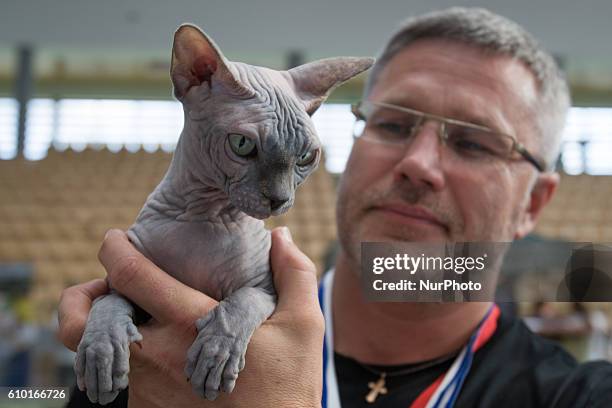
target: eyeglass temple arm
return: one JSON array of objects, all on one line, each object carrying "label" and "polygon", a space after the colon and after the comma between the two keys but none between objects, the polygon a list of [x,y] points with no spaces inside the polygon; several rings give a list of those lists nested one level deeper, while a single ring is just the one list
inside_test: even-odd
[{"label": "eyeglass temple arm", "polygon": [[542,172],[546,171],[544,167],[532,154],[528,152],[526,148],[519,143],[516,144],[516,149],[523,157],[526,160],[534,166],[538,171]]}]

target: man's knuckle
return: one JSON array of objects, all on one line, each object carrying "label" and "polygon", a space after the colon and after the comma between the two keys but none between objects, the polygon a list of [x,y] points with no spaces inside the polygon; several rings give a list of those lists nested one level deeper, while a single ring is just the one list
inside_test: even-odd
[{"label": "man's knuckle", "polygon": [[71,286],[62,290],[61,294],[60,295],[60,302],[59,300],[60,305],[67,299],[73,296],[73,294],[77,292],[77,290],[78,290],[76,286]]},{"label": "man's knuckle", "polygon": [[323,333],[325,329],[325,323],[324,318],[319,308],[304,309],[297,318],[302,324],[303,329],[308,332],[318,332]]},{"label": "man's knuckle", "polygon": [[313,268],[304,266],[297,268],[292,268],[288,271],[291,275],[293,280],[300,283],[300,284],[307,285],[314,287],[317,285],[316,278],[316,269],[313,264]]},{"label": "man's knuckle", "polygon": [[102,243],[98,252],[98,259],[103,262],[104,255],[108,250],[110,243],[111,237],[110,239],[109,232],[112,230],[107,230],[103,239]]},{"label": "man's knuckle", "polygon": [[310,270],[311,269],[315,269],[315,265],[311,259],[303,252],[296,246],[293,252],[287,254],[287,255],[292,264],[300,265],[301,268]]},{"label": "man's knuckle", "polygon": [[306,271],[313,274],[316,273],[316,266],[314,262],[308,257],[304,254],[302,254],[304,269]]},{"label": "man's knuckle", "polygon": [[61,342],[67,347],[71,349],[76,349],[81,338],[83,333],[85,324],[84,322],[80,322],[72,318],[66,317],[60,324],[58,331],[58,337]]}]

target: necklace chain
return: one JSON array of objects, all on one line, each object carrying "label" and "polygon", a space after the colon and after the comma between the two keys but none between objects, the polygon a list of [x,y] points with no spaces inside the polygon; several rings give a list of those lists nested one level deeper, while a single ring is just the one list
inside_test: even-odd
[{"label": "necklace chain", "polygon": [[442,363],[447,361],[453,358],[457,355],[456,351],[453,352],[435,359],[416,364],[401,370],[389,372],[385,370],[380,370],[376,369],[369,365],[360,362],[356,360],[354,360],[357,364],[367,371],[378,376],[383,376],[383,375],[387,378],[400,376],[413,373],[424,370]]},{"label": "necklace chain", "polygon": [[366,370],[378,376],[378,380],[374,382],[368,382],[368,387],[370,390],[365,396],[366,403],[374,403],[379,395],[384,395],[388,393],[388,389],[386,387],[386,378],[391,377],[397,377],[408,374],[418,372],[442,363],[451,359],[457,355],[456,351],[438,358],[414,365],[405,369],[396,371],[389,373],[385,371],[375,369],[372,367],[354,360],[359,365]]}]

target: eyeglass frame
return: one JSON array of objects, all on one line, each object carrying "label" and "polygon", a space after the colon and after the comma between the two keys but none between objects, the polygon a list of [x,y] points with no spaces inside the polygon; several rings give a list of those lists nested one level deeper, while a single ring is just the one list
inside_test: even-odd
[{"label": "eyeglass frame", "polygon": [[[445,124],[458,125],[473,129],[484,131],[512,139],[512,146],[510,153],[515,151],[521,155],[525,160],[531,164],[540,172],[545,172],[545,166],[519,142],[514,136],[496,131],[487,127],[459,120],[433,114],[423,112],[413,109],[388,103],[363,100],[351,105],[351,111],[357,120],[362,120],[367,123],[367,121],[360,109],[363,103],[371,104],[375,106],[397,110],[397,111],[409,113],[419,117],[418,125],[410,132],[416,132],[428,120],[433,120],[441,123],[441,129],[440,136],[445,143],[448,138]],[[353,135],[354,139],[360,137]],[[511,157],[509,155],[506,159]]]}]

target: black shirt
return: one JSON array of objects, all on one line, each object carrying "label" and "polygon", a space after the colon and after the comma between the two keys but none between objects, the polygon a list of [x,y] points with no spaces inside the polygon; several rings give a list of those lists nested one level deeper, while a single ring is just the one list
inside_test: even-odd
[{"label": "black shirt", "polygon": [[[567,408],[594,407],[612,408],[612,364],[603,361],[579,364],[557,344],[533,334],[520,319],[503,314],[499,317],[497,329],[487,343],[475,353],[472,367],[461,390],[455,407],[460,408],[515,408],[547,407]],[[344,408],[409,408],[413,400],[438,377],[446,372],[453,362],[452,358],[412,374],[386,378],[387,394],[378,396],[373,404],[366,403],[365,396],[369,392],[368,383],[376,381],[379,376],[368,371],[354,360],[336,353],[334,357],[341,401]],[[76,389],[67,407],[101,407],[101,405],[90,403],[85,394]],[[127,391],[123,391],[112,404],[104,408],[127,407]],[[405,371],[411,365],[386,367],[372,365],[376,370],[393,372],[398,370]]]},{"label": "black shirt", "polygon": [[[459,395],[455,408],[502,407],[524,408],[537,407],[612,407],[612,364],[603,361],[580,364],[557,344],[532,333],[520,319],[500,314],[497,329],[487,343],[475,353],[472,366]],[[336,368],[340,399],[343,407],[358,408],[409,408],[413,400],[452,365],[453,358],[416,373],[386,378],[387,395],[378,395],[375,402],[370,404],[364,400],[369,390],[367,382],[374,382],[380,377],[370,372],[354,360],[335,353],[334,360]],[[397,372],[406,370],[407,366],[371,366],[377,371]]]},{"label": "black shirt", "polygon": [[[413,372],[412,368],[416,368],[422,364],[411,364],[391,366],[369,365],[370,370],[351,358],[335,353],[334,358],[340,397],[343,407],[360,408],[396,407],[409,408],[409,402],[417,398],[420,393],[450,368],[456,355],[442,361],[417,372]],[[375,372],[386,372],[385,382],[386,394],[377,396],[373,403],[366,402],[365,396],[370,392],[369,383],[376,383],[381,377]],[[410,373],[402,374],[409,371]]]}]

